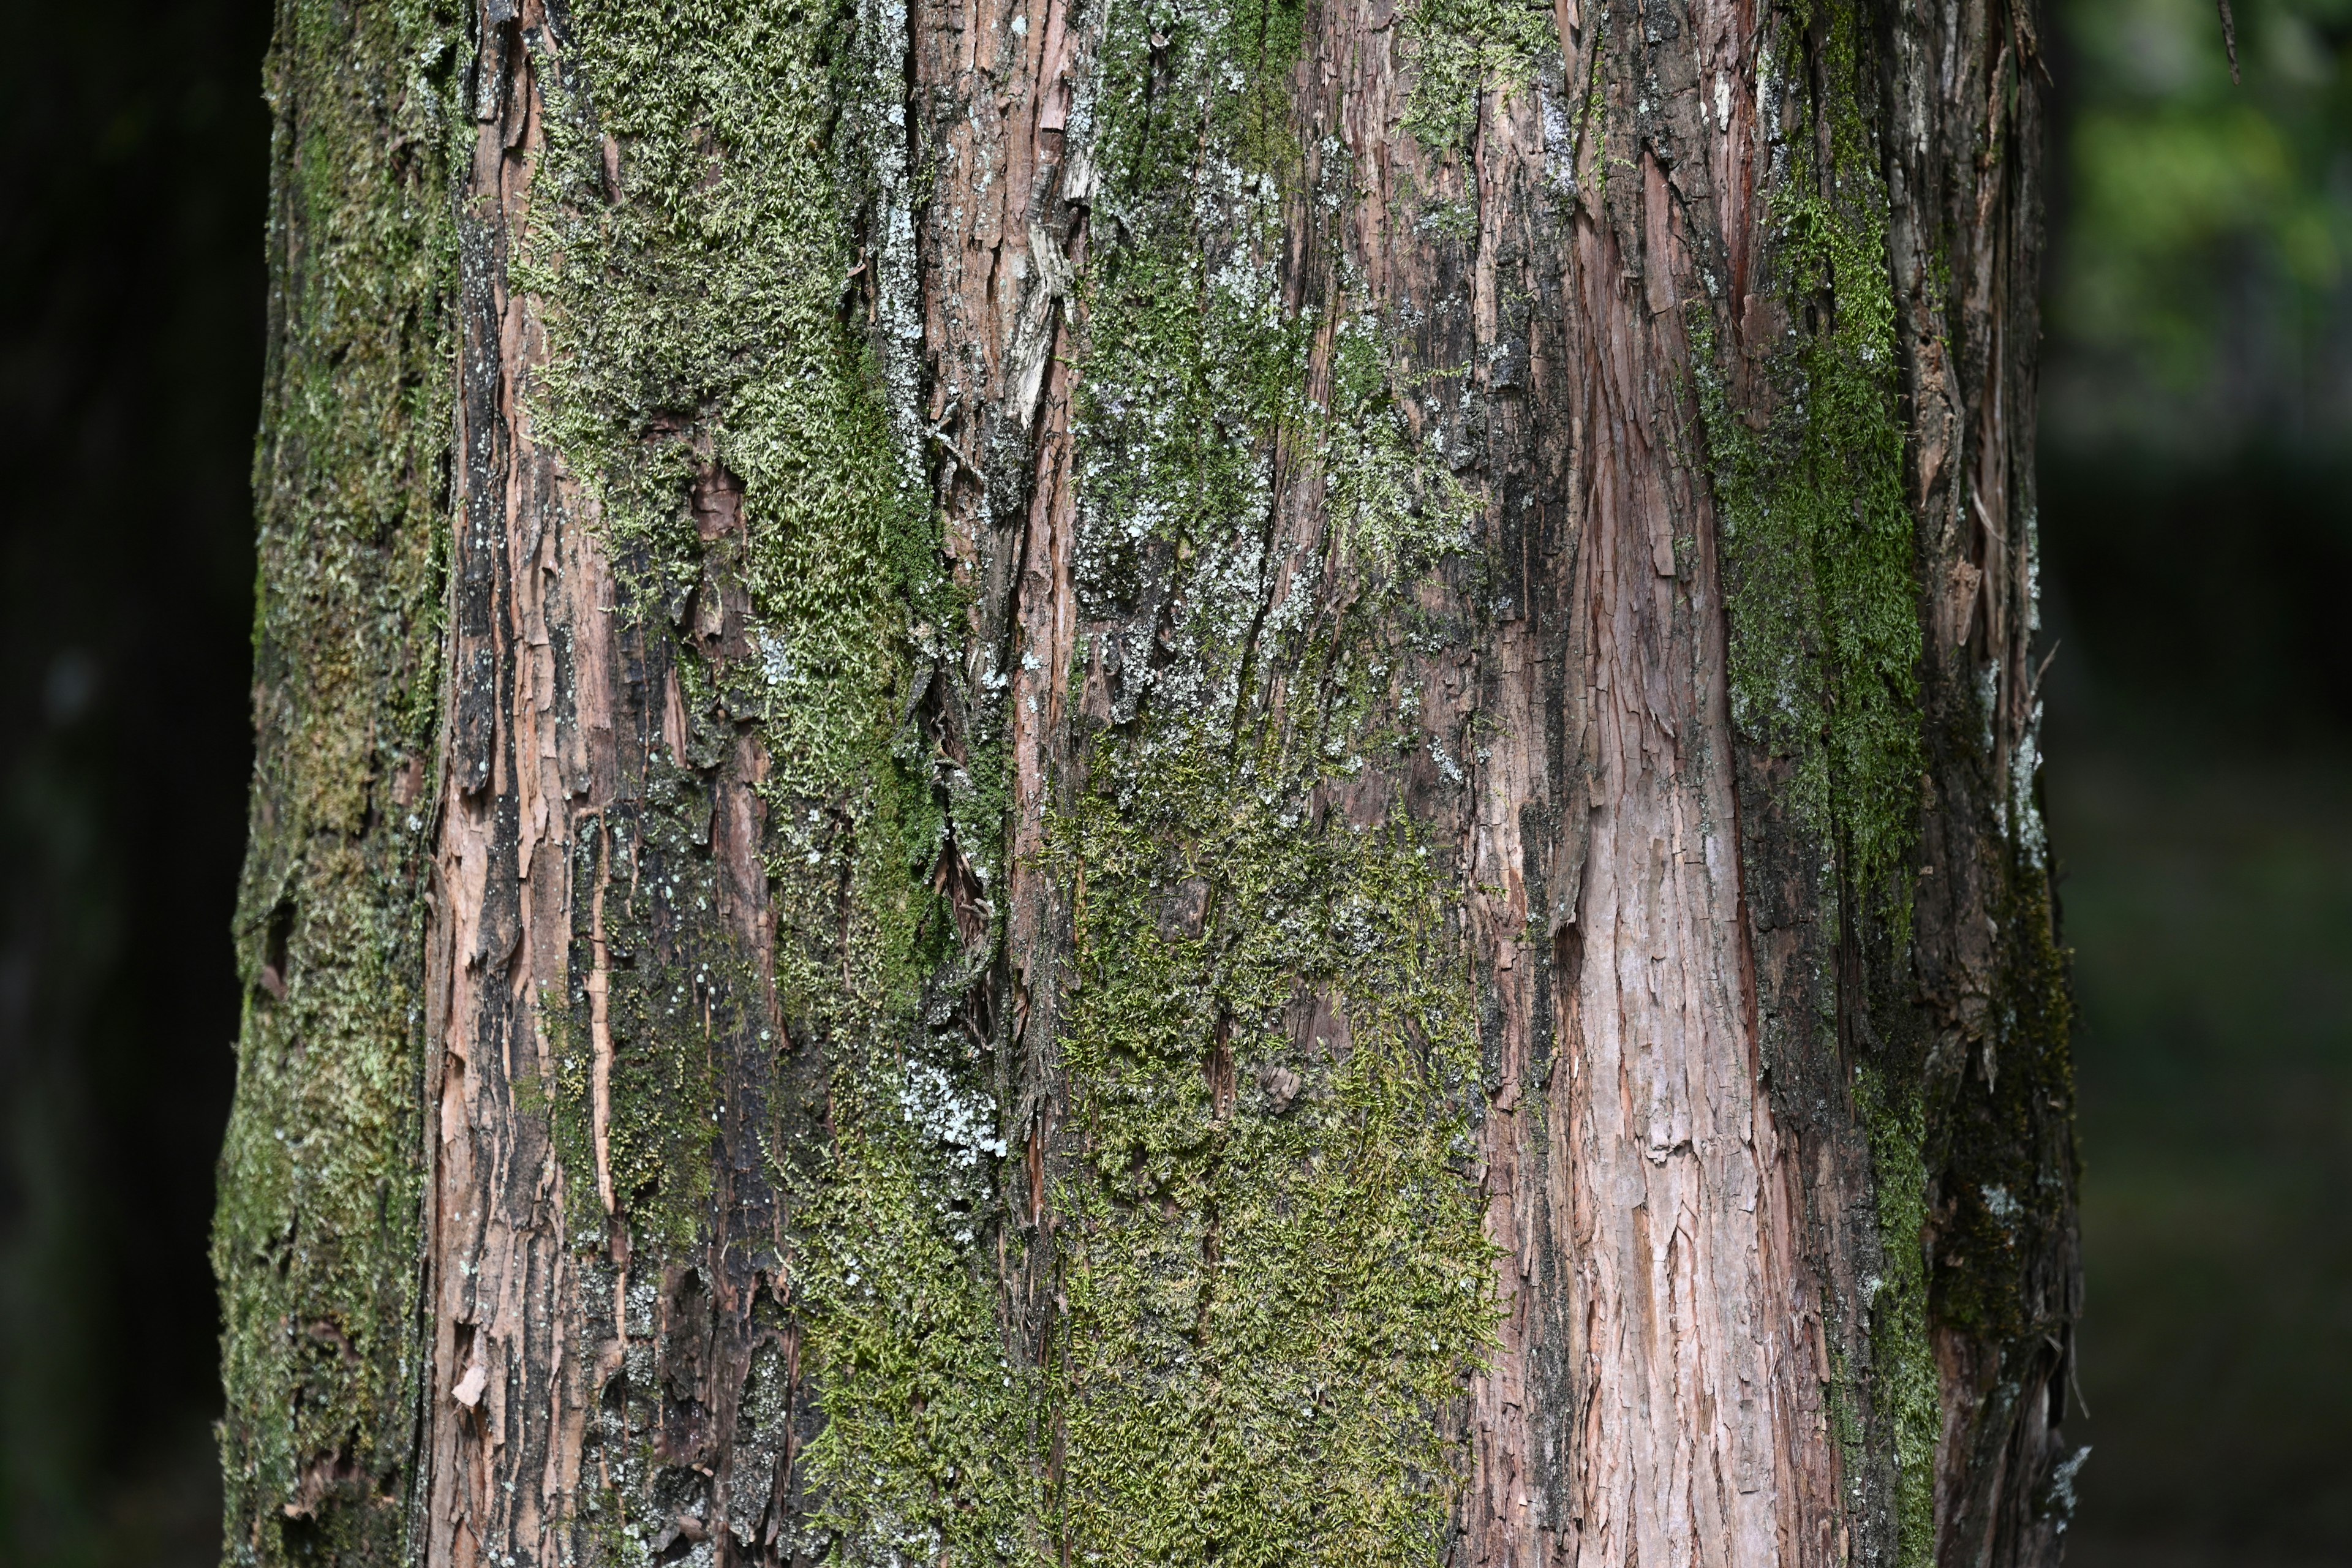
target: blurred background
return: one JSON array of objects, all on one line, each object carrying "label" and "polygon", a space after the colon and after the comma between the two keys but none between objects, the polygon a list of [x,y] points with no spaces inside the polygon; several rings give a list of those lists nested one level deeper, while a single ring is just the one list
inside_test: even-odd
[{"label": "blurred background", "polygon": [[[2232,86],[2210,0],[2045,0],[2055,84],[2041,518],[2048,620],[2061,645],[2050,676],[2047,792],[2082,1012],[2077,1039],[2088,1285],[2077,1433],[2092,1444],[2069,1560],[2080,1568],[2285,1568],[2352,1563],[2352,0],[2236,0],[2242,84]],[[262,366],[268,120],[258,94],[267,0],[126,0],[89,7],[7,0],[0,76],[0,1568],[208,1568],[215,1560],[214,1315],[205,1240],[239,1008],[227,931],[243,837],[251,573],[247,478]]]},{"label": "blurred background", "polygon": [[2076,1568],[2267,1568],[2352,1563],[2352,5],[2343,0],[2235,0],[2242,85],[2231,86],[2213,0],[2050,0],[2058,45],[2041,458],[2046,621],[2061,642],[2049,680],[2045,782],[2066,938],[2075,952],[2087,1307],[2079,1342],[2088,1415],[2068,1430],[2092,1445],[2069,1561]]}]

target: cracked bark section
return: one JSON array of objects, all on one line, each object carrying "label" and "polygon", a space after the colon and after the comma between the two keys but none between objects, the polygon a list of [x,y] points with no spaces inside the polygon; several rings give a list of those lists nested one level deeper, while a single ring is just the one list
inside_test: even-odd
[{"label": "cracked bark section", "polygon": [[[781,1091],[768,879],[761,858],[767,759],[749,724],[724,719],[697,737],[681,701],[678,650],[688,642],[715,668],[750,657],[740,482],[701,451],[690,501],[706,574],[676,614],[647,598],[613,562],[592,497],[532,427],[531,398],[549,361],[540,304],[512,285],[542,138],[541,75],[563,68],[562,25],[531,0],[511,16],[494,4],[478,17],[474,157],[459,203],[463,302],[457,443],[466,460],[452,565],[446,782],[427,928],[427,1069],[436,1097],[425,1255],[429,1321],[422,1558],[432,1564],[573,1562],[585,1535],[635,1529],[654,1551],[718,1542],[773,1554],[800,1511],[796,1467],[809,1415],[799,1391],[798,1335],[784,1311],[783,1221],[766,1138]],[[646,1246],[646,1193],[617,1189],[612,1166],[614,972],[663,974],[680,984],[682,1025],[708,1055],[709,1103],[680,1110],[712,1134],[688,1245]],[[566,1168],[555,1134],[561,1033],[577,1018],[591,1031],[587,1168]],[[758,1363],[781,1381],[786,1420],[754,1432],[740,1413]],[[581,1510],[597,1493],[611,1500],[593,1524]]]},{"label": "cracked bark section", "polygon": [[[2056,1564],[2071,1500],[2054,1484],[2070,1449],[2061,1429],[2072,1391],[2081,1283],[2065,968],[2039,808],[2035,429],[2042,258],[2045,64],[2039,8],[2018,0],[1969,0],[1937,16],[1907,17],[1890,33],[1887,70],[1891,263],[1903,331],[1904,381],[1916,429],[1910,476],[1923,570],[1928,763],[1918,882],[1918,979],[1926,1047],[1921,1076],[1940,1132],[1928,1197],[1934,1336],[1944,1421],[1935,1500],[1941,1562]],[[2014,1212],[1990,1213],[1994,1193],[2016,1197]]]},{"label": "cracked bark section", "polygon": [[1021,1153],[1019,1177],[1006,1184],[1008,1220],[1029,1242],[999,1268],[1007,1350],[1030,1367],[1048,1362],[1057,1288],[1048,1192],[1066,1166],[1066,1101],[1054,1046],[1071,929],[1066,891],[1045,868],[1047,816],[1069,805],[1073,772],[1069,672],[1077,630],[1071,575],[1075,541],[1072,331],[1082,305],[1072,286],[1086,256],[1087,212],[1097,173],[1068,139],[1068,113],[1100,28],[1099,8],[1062,0],[926,0],[909,9],[915,126],[933,155],[931,196],[921,211],[920,250],[926,420],[939,451],[932,475],[947,565],[969,606],[958,652],[933,677],[944,751],[959,768],[971,761],[966,739],[977,729],[1003,735],[1010,811],[1003,826],[1003,934],[997,961],[974,983],[966,1009],[1006,1027],[1003,1077],[1008,1142]]},{"label": "cracked bark section", "polygon": [[[1373,182],[1350,218],[1350,239],[1381,298],[1429,327],[1413,346],[1423,365],[1465,368],[1482,400],[1491,617],[1462,657],[1473,675],[1461,700],[1494,730],[1458,805],[1467,920],[1487,998],[1489,1234],[1502,1248],[1500,1344],[1470,1392],[1462,1559],[1483,1563],[1842,1562],[1837,1479],[1801,1233],[1801,1176],[1764,1089],[1751,1007],[1713,513],[1699,452],[1685,308],[1707,309],[1700,266],[1720,267],[1726,232],[1745,236],[1756,170],[1752,125],[1709,126],[1701,93],[1732,80],[1744,110],[1755,40],[1738,8],[1675,8],[1685,50],[1650,48],[1620,16],[1620,43],[1568,8],[1563,58],[1513,90],[1484,92],[1467,155],[1440,157],[1396,134],[1410,82],[1373,12],[1328,7],[1319,73],[1338,88],[1329,108]],[[1414,190],[1475,203],[1471,253],[1423,239],[1406,220]],[[1604,105],[1579,106],[1580,86],[1606,82]]]}]

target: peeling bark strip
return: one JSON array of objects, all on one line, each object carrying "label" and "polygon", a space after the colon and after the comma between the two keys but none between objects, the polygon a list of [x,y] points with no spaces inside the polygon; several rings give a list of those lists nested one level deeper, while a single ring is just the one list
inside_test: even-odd
[{"label": "peeling bark strip", "polygon": [[285,0],[269,80],[279,120],[272,373],[260,462],[259,762],[240,944],[252,989],[219,1217],[233,1560],[565,1567],[667,1563],[2054,1564],[2078,1460],[2061,1437],[2076,1291],[2066,987],[2037,803],[2032,457],[2040,62],[2031,10],[1509,0],[875,0],[819,11],[748,0],[420,0],[345,8]]}]

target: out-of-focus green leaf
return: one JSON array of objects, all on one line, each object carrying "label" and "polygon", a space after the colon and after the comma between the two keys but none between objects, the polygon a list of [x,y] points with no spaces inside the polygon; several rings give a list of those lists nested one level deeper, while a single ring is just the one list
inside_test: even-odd
[{"label": "out-of-focus green leaf", "polygon": [[2232,85],[2212,0],[2069,0],[2062,8],[2073,110],[2061,123],[2064,214],[2050,300],[2053,437],[2069,444],[2121,440],[2172,446],[2184,437],[2204,449],[2284,438],[2330,447],[2352,443],[2352,4],[2345,0],[2235,0],[2243,83]]}]

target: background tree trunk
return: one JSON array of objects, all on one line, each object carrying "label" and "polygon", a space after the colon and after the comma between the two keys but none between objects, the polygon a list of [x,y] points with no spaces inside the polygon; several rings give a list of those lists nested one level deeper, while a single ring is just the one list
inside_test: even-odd
[{"label": "background tree trunk", "polygon": [[229,1552],[237,1561],[1174,1563],[2052,1563],[2074,1463],[2061,1436],[2076,1290],[2066,992],[2038,812],[2031,449],[2040,70],[2032,14],[1990,0],[1923,10],[1490,0],[1259,0],[1197,8],[1086,0],[867,0],[838,14],[732,0],[284,5],[270,76],[278,124],[272,360],[260,456],[259,761],[241,931],[251,992],[215,1246],[227,1308]]}]

